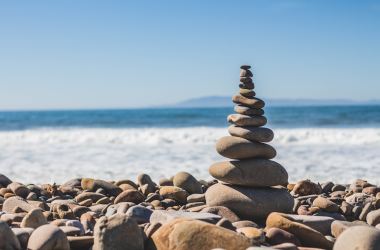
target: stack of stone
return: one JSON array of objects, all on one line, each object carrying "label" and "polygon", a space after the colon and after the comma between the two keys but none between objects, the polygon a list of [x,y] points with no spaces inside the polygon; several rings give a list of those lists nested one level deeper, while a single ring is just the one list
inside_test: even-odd
[{"label": "stack of stone", "polygon": [[232,114],[227,117],[228,121],[233,124],[227,129],[231,136],[226,136],[220,139],[216,145],[216,149],[219,154],[233,160],[216,163],[210,167],[209,173],[220,182],[212,186],[206,191],[206,201],[208,206],[224,206],[229,208],[242,218],[253,220],[263,220],[270,212],[291,212],[294,201],[292,197],[285,188],[281,187],[287,184],[288,180],[288,175],[285,169],[277,162],[270,160],[276,156],[276,152],[274,148],[266,143],[273,139],[273,131],[267,128],[261,127],[267,124],[267,119],[263,116],[265,104],[263,100],[255,97],[254,86],[252,79],[253,75],[248,65],[241,66],[240,76],[239,93],[233,96],[232,100],[236,104],[235,109],[236,114]]}]

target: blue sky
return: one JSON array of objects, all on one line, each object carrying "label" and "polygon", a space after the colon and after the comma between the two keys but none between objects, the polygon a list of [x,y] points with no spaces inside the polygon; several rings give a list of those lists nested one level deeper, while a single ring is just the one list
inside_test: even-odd
[{"label": "blue sky", "polygon": [[172,103],[194,97],[213,95],[233,95],[237,90],[240,63],[253,65],[257,95],[266,98],[316,98],[320,99],[343,98],[362,100],[380,98],[380,1],[302,1],[206,0],[98,1],[91,0],[71,1],[0,1],[0,109],[108,108],[137,107]]}]

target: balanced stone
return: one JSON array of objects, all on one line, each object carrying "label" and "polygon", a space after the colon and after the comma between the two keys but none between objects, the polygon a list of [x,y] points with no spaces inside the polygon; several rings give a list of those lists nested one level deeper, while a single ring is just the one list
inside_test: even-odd
[{"label": "balanced stone", "polygon": [[251,68],[251,66],[249,65],[241,65],[240,68],[241,69],[247,70]]},{"label": "balanced stone", "polygon": [[234,110],[236,112],[240,114],[247,115],[262,115],[264,114],[264,110],[262,109],[251,108],[240,105],[235,105]]},{"label": "balanced stone", "polygon": [[268,128],[256,127],[247,127],[249,126],[242,127],[234,125],[230,125],[232,126],[229,126],[228,131],[232,136],[239,137],[252,141],[263,142],[269,142],[273,140],[274,134],[272,130]]},{"label": "balanced stone", "polygon": [[244,89],[250,90],[254,89],[255,86],[253,82],[245,82],[247,83],[243,83],[239,84],[239,88]]},{"label": "balanced stone", "polygon": [[229,136],[225,136],[218,140],[216,144],[216,149],[219,154],[228,158],[233,159],[238,159],[259,158],[270,159],[275,157],[276,153],[275,149],[271,146],[263,143],[257,142],[252,142],[246,139],[237,137]]},{"label": "balanced stone", "polygon": [[253,81],[251,77],[240,77],[240,82],[243,83],[252,83]]},{"label": "balanced stone", "polygon": [[255,91],[248,89],[242,88],[239,90],[239,94],[245,97],[250,98],[255,96],[256,95]]},{"label": "balanced stone", "polygon": [[223,206],[227,207],[237,214],[242,219],[254,220],[259,219],[264,219],[270,213],[274,211],[287,213],[291,212],[294,204],[294,199],[288,192],[286,189],[273,187],[263,188],[250,188],[238,186],[218,184],[220,183],[211,186],[206,192],[206,202],[208,206]]},{"label": "balanced stone", "polygon": [[265,187],[279,185],[286,185],[288,181],[288,175],[285,169],[281,165],[276,162],[270,160],[262,159],[246,159],[248,160],[235,161],[231,161],[219,162],[212,165],[209,170],[210,174],[215,178],[226,183],[234,184],[238,185],[254,187]]},{"label": "balanced stone", "polygon": [[255,97],[249,98],[245,97],[241,95],[235,95],[232,97],[232,101],[235,103],[243,105],[251,108],[255,108],[259,109],[264,107],[265,106],[265,102],[264,101],[260,99]]},{"label": "balanced stone", "polygon": [[253,73],[248,69],[241,69],[240,72],[240,77],[253,77]]},{"label": "balanced stone", "polygon": [[250,116],[238,114],[232,114],[227,117],[227,121],[231,123],[233,123],[239,126],[253,126],[257,127],[264,126],[267,122],[267,121],[266,117],[262,116]]}]

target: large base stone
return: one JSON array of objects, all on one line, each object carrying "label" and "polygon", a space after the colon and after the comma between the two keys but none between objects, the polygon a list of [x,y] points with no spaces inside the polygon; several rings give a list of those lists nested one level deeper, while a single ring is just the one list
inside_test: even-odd
[{"label": "large base stone", "polygon": [[268,188],[252,188],[222,184],[218,183],[210,187],[206,192],[205,196],[207,205],[210,206],[224,206],[230,209],[238,215],[241,219],[256,220],[260,220],[264,219],[272,212],[276,212],[291,213],[294,203],[294,199],[285,188],[266,187]]}]

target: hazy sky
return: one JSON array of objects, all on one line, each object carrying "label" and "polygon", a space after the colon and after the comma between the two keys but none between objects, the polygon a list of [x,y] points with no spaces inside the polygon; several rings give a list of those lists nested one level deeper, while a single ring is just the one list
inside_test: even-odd
[{"label": "hazy sky", "polygon": [[173,103],[188,98],[211,95],[232,95],[237,89],[240,64],[253,64],[257,95],[268,98],[321,98],[380,99],[380,1],[301,1],[207,0],[97,1],[92,0],[54,1],[0,1],[0,109],[23,109],[135,107]]}]

